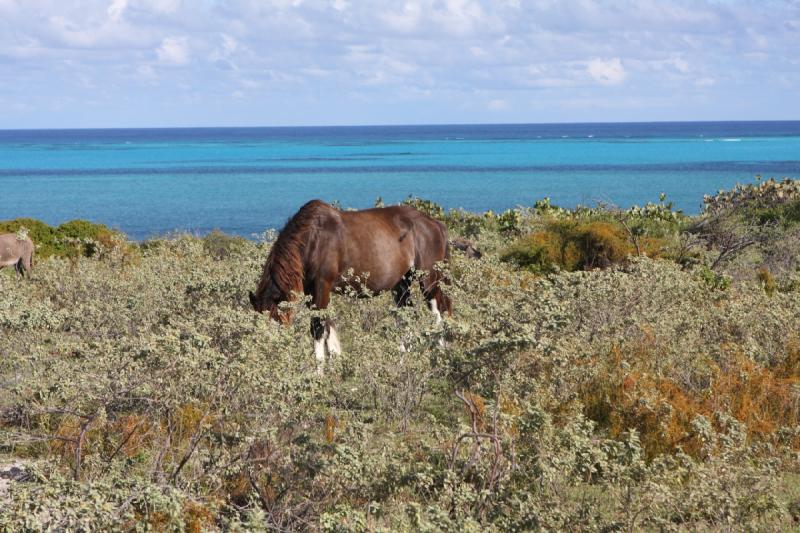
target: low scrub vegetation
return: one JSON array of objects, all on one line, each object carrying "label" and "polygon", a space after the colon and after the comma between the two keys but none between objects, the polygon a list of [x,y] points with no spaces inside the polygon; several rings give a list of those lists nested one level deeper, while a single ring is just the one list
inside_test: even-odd
[{"label": "low scrub vegetation", "polygon": [[[326,531],[467,530],[786,530],[800,520],[800,315],[797,248],[790,248],[796,227],[744,215],[751,203],[723,192],[702,216],[686,217],[664,201],[624,211],[607,207],[560,209],[545,201],[501,214],[449,211],[416,198],[408,200],[447,222],[454,236],[470,238],[484,255],[473,261],[454,251],[450,266],[455,316],[437,325],[423,305],[394,309],[389,294],[365,299],[337,293],[327,314],[336,320],[344,351],[320,378],[315,372],[307,321],[315,312],[298,303],[295,323],[282,328],[253,312],[246,297],[257,281],[270,245],[217,234],[98,246],[102,253],[72,258],[56,253],[38,263],[30,280],[19,280],[6,268],[0,278],[0,461],[23,463],[25,474],[0,493],[0,530],[322,530]],[[34,241],[36,225],[26,224]]]}]

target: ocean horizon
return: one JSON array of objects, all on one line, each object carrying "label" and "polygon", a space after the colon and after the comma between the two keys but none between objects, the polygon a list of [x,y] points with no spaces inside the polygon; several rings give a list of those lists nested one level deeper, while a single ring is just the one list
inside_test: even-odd
[{"label": "ocean horizon", "polygon": [[80,218],[107,224],[138,240],[178,231],[203,234],[214,229],[249,237],[280,226],[304,203],[313,198],[339,202],[343,207],[371,207],[379,196],[387,205],[414,196],[430,199],[448,208],[500,211],[517,206],[529,206],[545,196],[563,207],[603,203],[626,207],[658,201],[660,193],[690,215],[701,211],[703,196],[756,178],[800,178],[800,121],[729,121],[725,122],[667,122],[270,127],[0,130],[0,184],[3,188],[0,220],[22,217],[36,218],[53,225]]}]

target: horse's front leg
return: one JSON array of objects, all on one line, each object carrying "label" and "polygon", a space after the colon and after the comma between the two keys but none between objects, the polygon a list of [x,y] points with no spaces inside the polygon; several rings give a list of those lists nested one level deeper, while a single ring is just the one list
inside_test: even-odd
[{"label": "horse's front leg", "polygon": [[[324,321],[319,317],[312,317],[311,322],[311,332],[314,339],[314,352],[317,363],[317,373],[321,376],[324,372],[324,367],[326,359],[326,344],[331,353],[340,353],[338,338],[328,319]],[[322,310],[327,309],[329,302],[332,282],[322,281],[315,284],[312,296],[312,306],[316,309]],[[336,351],[332,350],[331,334],[333,335]]]},{"label": "horse's front leg", "polygon": [[326,345],[328,352],[329,356],[336,356],[341,355],[341,351],[342,353],[340,342],[335,327],[334,323],[331,319],[326,321],[327,331]]},{"label": "horse's front leg", "polygon": [[325,348],[326,334],[326,326],[322,319],[318,317],[311,317],[311,333],[314,340],[314,352],[316,363],[317,374],[322,375],[324,372],[324,366],[326,358]]}]

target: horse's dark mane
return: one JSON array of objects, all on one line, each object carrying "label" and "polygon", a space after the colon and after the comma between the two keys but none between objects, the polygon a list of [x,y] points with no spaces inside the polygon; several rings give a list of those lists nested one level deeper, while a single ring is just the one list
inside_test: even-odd
[{"label": "horse's dark mane", "polygon": [[302,292],[303,268],[303,255],[304,245],[309,239],[309,233],[316,230],[319,212],[334,209],[320,200],[311,200],[301,207],[299,211],[288,221],[270,250],[256,294],[261,295],[271,281],[275,284],[284,298],[288,298],[292,291]]}]

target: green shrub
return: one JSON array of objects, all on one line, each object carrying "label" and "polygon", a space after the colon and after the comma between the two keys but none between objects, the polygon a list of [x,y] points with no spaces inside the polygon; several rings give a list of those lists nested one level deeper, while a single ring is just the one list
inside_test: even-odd
[{"label": "green shrub", "polygon": [[221,260],[240,253],[244,250],[247,241],[243,238],[238,236],[230,236],[218,230],[214,230],[202,238],[203,246],[204,250],[214,259]]},{"label": "green shrub", "polygon": [[474,238],[480,235],[483,231],[487,229],[486,217],[482,215],[465,211],[462,209],[452,209],[446,214],[445,221],[449,230],[453,233],[469,238]]},{"label": "green shrub", "polygon": [[718,273],[704,265],[696,269],[696,277],[707,287],[714,290],[726,291],[730,287],[731,283],[731,277],[726,275],[723,273]]},{"label": "green shrub", "polygon": [[402,202],[402,205],[408,205],[436,219],[441,220],[445,220],[445,211],[442,206],[430,200],[410,196]]},{"label": "green shrub", "polygon": [[55,229],[55,233],[61,237],[76,239],[89,239],[101,241],[109,237],[113,232],[103,224],[94,223],[84,220],[77,219],[61,224]]},{"label": "green shrub", "polygon": [[758,176],[756,184],[736,185],[731,191],[721,191],[715,196],[704,197],[705,213],[711,216],[732,216],[738,218],[742,223],[760,228],[778,227],[782,230],[794,228],[800,225],[800,180],[785,179],[781,181],[770,179],[762,182]]},{"label": "green shrub", "polygon": [[561,241],[553,238],[551,234],[539,232],[521,238],[503,252],[501,256],[502,261],[509,262],[537,274],[546,274],[554,271],[563,263],[561,259]]}]

